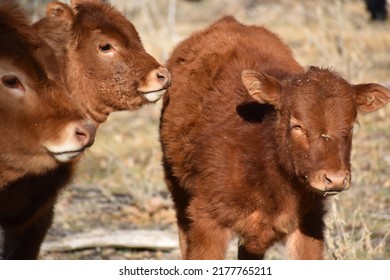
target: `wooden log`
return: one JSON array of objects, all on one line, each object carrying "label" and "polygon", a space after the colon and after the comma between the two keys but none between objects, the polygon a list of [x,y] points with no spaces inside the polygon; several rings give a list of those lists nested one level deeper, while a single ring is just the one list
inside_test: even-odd
[{"label": "wooden log", "polygon": [[177,234],[168,231],[150,230],[125,230],[110,232],[100,230],[87,233],[78,234],[52,241],[47,241],[42,244],[41,251],[48,252],[60,252],[80,250],[84,249],[108,247],[115,248],[142,249],[149,250],[155,250],[168,251],[180,248],[179,247]]}]

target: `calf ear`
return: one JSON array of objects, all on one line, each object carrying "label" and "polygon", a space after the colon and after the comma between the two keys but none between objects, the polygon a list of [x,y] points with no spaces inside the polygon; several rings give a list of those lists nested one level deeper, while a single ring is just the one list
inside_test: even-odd
[{"label": "calf ear", "polygon": [[281,87],[279,81],[272,77],[262,73],[252,70],[244,70],[241,74],[242,81],[248,92],[255,100],[262,104],[270,104],[275,107],[279,107],[280,103],[280,99]]},{"label": "calf ear", "polygon": [[378,84],[371,83],[369,84],[364,84],[354,85],[355,92],[356,96],[356,102],[358,111],[363,112],[372,112],[380,109],[386,105],[390,100],[390,93],[388,89]]},{"label": "calf ear", "polygon": [[62,18],[66,20],[70,23],[72,22],[74,17],[74,13],[70,6],[64,3],[58,2],[49,2],[46,8],[46,16],[49,17],[57,17]]},{"label": "calf ear", "polygon": [[49,16],[43,18],[39,21],[32,25],[40,39],[43,41],[54,50],[57,56],[61,56],[65,52],[67,45],[71,38],[71,25],[68,20],[61,17],[55,17]]}]

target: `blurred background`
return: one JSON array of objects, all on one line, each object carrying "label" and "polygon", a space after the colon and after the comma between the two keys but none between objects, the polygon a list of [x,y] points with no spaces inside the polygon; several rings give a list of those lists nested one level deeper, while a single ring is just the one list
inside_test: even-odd
[{"label": "blurred background", "polygon": [[[101,126],[94,145],[85,155],[73,183],[62,194],[57,203],[55,221],[46,239],[41,255],[42,259],[176,259],[180,258],[177,242],[174,210],[163,180],[158,130],[161,101],[134,112],[121,112],[112,114],[106,123]],[[233,15],[243,23],[263,25],[279,35],[292,49],[297,60],[303,65],[314,65],[331,67],[352,83],[375,82],[390,86],[390,25],[385,16],[374,17],[369,13],[363,0],[243,0],[239,1],[219,0],[110,0],[112,4],[125,14],[137,29],[147,51],[163,63],[177,43],[195,31],[205,27],[222,16],[228,14]],[[368,115],[361,115],[354,131],[352,162],[352,189],[330,199],[326,233],[327,242],[326,257],[330,259],[390,259],[390,104],[385,109]],[[32,20],[37,20],[43,15],[47,1],[23,0],[22,4],[30,13]],[[268,260],[286,258],[284,247],[276,245],[267,255]],[[227,258],[235,258],[234,242]],[[131,244],[138,240],[144,240],[139,244]]]}]

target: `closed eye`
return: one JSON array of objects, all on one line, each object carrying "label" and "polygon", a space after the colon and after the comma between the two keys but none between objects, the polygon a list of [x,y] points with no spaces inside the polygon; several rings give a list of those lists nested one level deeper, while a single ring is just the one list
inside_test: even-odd
[{"label": "closed eye", "polygon": [[301,135],[302,136],[306,136],[307,138],[307,132],[301,127],[303,126],[297,125],[291,125],[290,128],[290,133],[291,133],[297,136]]},{"label": "closed eye", "polygon": [[290,130],[296,129],[303,130],[303,128],[299,125],[292,125],[290,128]]},{"label": "closed eye", "polygon": [[302,123],[299,120],[294,117],[291,117],[290,120],[290,127],[289,125],[290,133],[291,133],[296,136],[298,136],[302,135],[307,136],[307,133],[305,129],[300,125]]},{"label": "closed eye", "polygon": [[290,130],[296,130],[301,131],[305,133],[304,128],[303,130],[302,126],[298,125],[291,125],[290,128]]}]

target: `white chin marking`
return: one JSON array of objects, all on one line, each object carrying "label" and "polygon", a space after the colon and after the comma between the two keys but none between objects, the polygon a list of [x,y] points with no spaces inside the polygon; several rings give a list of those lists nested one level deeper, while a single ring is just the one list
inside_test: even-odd
[{"label": "white chin marking", "polygon": [[53,155],[56,160],[60,162],[67,162],[71,160],[81,153],[78,151],[76,152],[68,152],[56,154]]},{"label": "white chin marking", "polygon": [[150,102],[155,102],[157,101],[165,94],[166,90],[167,89],[162,89],[162,90],[150,92],[148,93],[144,93],[145,98]]}]

